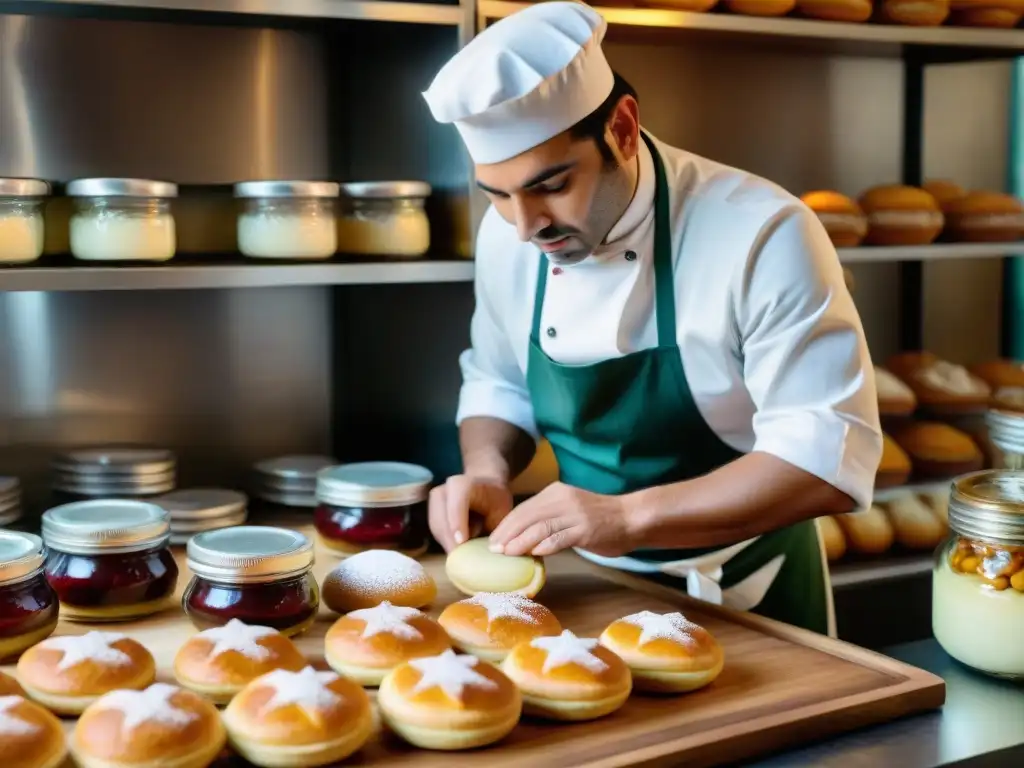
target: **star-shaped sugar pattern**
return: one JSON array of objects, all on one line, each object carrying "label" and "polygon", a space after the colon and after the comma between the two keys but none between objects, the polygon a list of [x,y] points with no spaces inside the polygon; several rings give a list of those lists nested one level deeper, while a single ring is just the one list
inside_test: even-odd
[{"label": "star-shaped sugar pattern", "polygon": [[25,700],[20,696],[12,695],[0,697],[0,735],[19,736],[31,735],[41,730],[36,724],[24,721],[11,712],[14,706]]},{"label": "star-shaped sugar pattern", "polygon": [[528,624],[536,624],[535,619],[525,609],[534,605],[533,601],[514,593],[480,593],[466,600],[467,603],[483,607],[487,613],[489,627],[492,622],[500,618],[506,618],[521,621]]},{"label": "star-shaped sugar pattern", "polygon": [[385,632],[403,640],[412,641],[421,640],[423,636],[417,629],[409,624],[409,620],[422,615],[419,610],[407,607],[397,606],[388,601],[384,601],[372,608],[355,610],[349,613],[349,617],[363,621],[365,625],[361,637],[368,638]]},{"label": "star-shaped sugar pattern", "polygon": [[102,709],[120,711],[124,716],[121,732],[129,732],[146,723],[156,723],[175,729],[182,729],[197,718],[196,713],[178,708],[170,701],[171,697],[181,689],[165,683],[154,683],[143,691],[127,690],[118,690],[105,695],[95,704]]},{"label": "star-shaped sugar pattern", "polygon": [[560,635],[540,637],[531,640],[531,646],[544,650],[547,654],[542,670],[545,674],[556,668],[570,664],[575,664],[595,674],[599,674],[607,669],[607,664],[591,652],[598,647],[597,639],[577,637],[571,630],[564,630]]},{"label": "star-shaped sugar pattern", "polygon": [[679,612],[660,614],[645,610],[625,617],[621,621],[640,628],[641,634],[638,643],[638,647],[658,639],[667,639],[685,645],[692,645],[695,641],[692,633],[698,629],[697,625],[689,621]]},{"label": "star-shaped sugar pattern", "polygon": [[420,693],[435,687],[439,688],[455,701],[461,701],[466,687],[493,689],[497,686],[493,681],[475,670],[478,660],[475,656],[459,655],[449,650],[437,656],[412,659],[408,663],[422,675],[414,687],[414,693]]},{"label": "star-shaped sugar pattern", "polygon": [[227,624],[203,631],[200,636],[215,643],[209,657],[214,658],[228,651],[235,651],[253,660],[262,661],[270,658],[271,652],[257,642],[261,638],[279,634],[274,628],[255,625],[249,625],[236,619],[231,619]]},{"label": "star-shaped sugar pattern", "polygon": [[91,631],[83,635],[74,635],[51,637],[40,644],[44,648],[63,652],[63,656],[57,666],[58,671],[69,669],[84,661],[93,661],[103,665],[118,666],[129,665],[133,662],[130,656],[113,646],[114,643],[127,638],[124,634],[96,631]]},{"label": "star-shaped sugar pattern", "polygon": [[338,705],[342,698],[327,686],[340,678],[334,672],[320,672],[311,667],[307,667],[297,673],[284,670],[276,670],[259,678],[260,685],[273,689],[273,694],[261,710],[267,712],[291,705],[298,705],[310,718],[318,718],[320,711]]}]

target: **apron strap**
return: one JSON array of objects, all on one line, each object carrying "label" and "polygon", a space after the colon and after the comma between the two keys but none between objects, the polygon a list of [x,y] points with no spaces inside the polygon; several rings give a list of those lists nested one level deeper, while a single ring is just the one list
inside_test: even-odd
[{"label": "apron strap", "polygon": [[540,251],[540,256],[538,266],[538,274],[536,283],[535,296],[531,334],[531,340],[538,348],[541,348],[540,344],[539,331],[542,316],[543,302],[545,294],[548,270],[550,266],[549,259]]}]

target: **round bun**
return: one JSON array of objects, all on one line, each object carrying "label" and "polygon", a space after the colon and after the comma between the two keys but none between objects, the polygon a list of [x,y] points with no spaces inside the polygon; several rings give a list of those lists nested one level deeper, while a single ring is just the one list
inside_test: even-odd
[{"label": "round bun", "polygon": [[323,672],[307,667],[299,672],[277,670],[254,680],[237,695],[225,710],[223,718],[232,748],[248,761],[260,766],[287,766],[293,768],[326,765],[341,761],[362,747],[373,733],[373,717],[369,697],[359,685],[332,672]]},{"label": "round bun", "polygon": [[553,613],[544,606],[516,593],[479,593],[475,596],[447,606],[438,619],[457,648],[488,661],[500,663],[517,644],[542,636],[555,636],[561,633],[562,627]]},{"label": "round bun", "polygon": [[514,683],[496,667],[472,656],[447,651],[439,656],[411,660],[399,666],[386,676],[381,685],[377,700],[384,721],[392,731],[416,747],[437,750],[453,750],[468,749],[492,744],[503,738],[516,727],[522,713],[522,697]]},{"label": "round bun", "polygon": [[25,692],[15,678],[0,671],[0,696],[10,696],[12,695],[25,696]]},{"label": "round bun", "polygon": [[[1008,5],[1001,7],[988,6],[984,7],[965,7],[953,11],[950,18],[950,24],[954,26],[983,27],[993,28],[1012,29],[1020,22],[1022,15],[1020,11],[1013,8]],[[959,2],[953,2],[954,8],[969,4]]]},{"label": "round bun", "polygon": [[507,593],[513,592],[532,598],[540,592],[546,580],[544,561],[540,558],[531,556],[508,556],[490,551],[487,537],[468,540],[450,552],[446,560],[446,572],[451,583],[462,593],[471,596],[481,592]]},{"label": "round bun", "polygon": [[950,14],[950,5],[949,0],[882,0],[880,17],[885,21],[898,24],[913,26],[940,26]]},{"label": "round bun", "polygon": [[875,485],[876,489],[890,488],[904,484],[909,478],[912,471],[912,464],[909,456],[889,435],[883,433],[883,449],[881,458],[876,472]]},{"label": "round bun", "polygon": [[17,677],[29,696],[53,712],[68,715],[78,714],[104,694],[119,689],[144,689],[155,680],[155,661],[150,652],[135,640],[118,633],[91,631],[83,635],[52,636],[26,651],[17,664]]},{"label": "round bun", "polygon": [[922,189],[898,185],[877,186],[865,192],[860,199],[860,204],[868,217],[868,230],[866,242],[875,245],[926,245],[934,241],[943,229],[944,218],[938,203],[932,195]]},{"label": "round bun", "polygon": [[519,645],[508,655],[502,665],[503,670],[522,692],[525,713],[557,720],[573,721],[594,719],[612,713],[624,704],[632,690],[632,678],[629,668],[622,659],[595,639],[581,638],[566,630],[556,637],[540,637]]},{"label": "round bun", "polygon": [[984,462],[984,454],[969,435],[944,423],[921,421],[912,423],[893,429],[892,436],[896,443],[909,455],[917,477],[946,478],[981,469]]},{"label": "round bun", "polygon": [[399,664],[410,659],[437,655],[451,648],[449,637],[439,623],[417,609],[393,605],[386,601],[375,607],[354,611],[337,620],[328,631],[325,638],[325,658],[333,670],[362,685],[378,686],[386,674]]},{"label": "round bun", "polygon": [[867,21],[873,13],[873,6],[871,0],[797,0],[797,9],[800,14],[808,18],[830,21],[835,21],[853,23],[861,23]]},{"label": "round bun", "polygon": [[861,243],[867,233],[868,226],[866,217],[858,204],[846,196],[834,191],[815,191],[804,194],[801,199],[818,217],[835,247],[855,247]]},{"label": "round bun", "polygon": [[37,704],[19,695],[0,695],[0,743],[3,753],[1,764],[6,768],[57,768],[65,763],[67,749],[62,723],[50,712]]},{"label": "round bun", "polygon": [[205,630],[189,638],[179,649],[174,660],[174,674],[180,684],[218,704],[225,704],[248,683],[260,676],[276,669],[295,671],[303,669],[308,663],[293,641],[273,628],[249,625],[232,618],[226,625]]},{"label": "round bun", "polygon": [[772,17],[777,16],[782,16],[790,12],[796,5],[796,0],[723,0],[725,7],[731,12],[742,15]]},{"label": "round bun", "polygon": [[371,608],[385,601],[398,606],[421,608],[430,604],[436,598],[437,590],[436,584],[420,563],[412,558],[397,552],[388,550],[369,550],[352,556],[339,563],[326,577],[322,585],[322,601],[334,612],[344,614],[354,610]]},{"label": "round bun", "polygon": [[942,179],[933,179],[925,182],[922,186],[924,190],[933,196],[944,212],[947,205],[954,201],[959,199],[966,195],[966,190],[956,183],[950,180]]},{"label": "round bun", "polygon": [[634,687],[638,690],[669,693],[686,692],[702,688],[716,679],[724,666],[724,652],[717,640],[704,628],[687,620],[680,612],[659,614],[648,611],[643,611],[615,621],[605,629],[600,638],[600,643],[621,658],[630,667]]},{"label": "round bun", "polygon": [[156,683],[143,690],[117,690],[103,696],[88,707],[78,720],[71,741],[71,750],[77,764],[83,768],[140,768],[152,766],[171,768],[204,768],[214,761],[225,746],[226,736],[218,711],[203,697],[172,685]]},{"label": "round bun", "polygon": [[1020,240],[1024,235],[1024,207],[1015,196],[993,192],[976,191],[948,204],[946,208],[947,233],[950,239],[967,242],[1006,242]]}]

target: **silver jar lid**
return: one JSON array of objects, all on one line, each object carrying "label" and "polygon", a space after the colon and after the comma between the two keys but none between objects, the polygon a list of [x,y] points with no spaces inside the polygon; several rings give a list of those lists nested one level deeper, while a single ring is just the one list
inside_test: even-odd
[{"label": "silver jar lid", "polygon": [[187,564],[195,575],[211,581],[230,584],[264,582],[296,577],[308,572],[314,563],[313,546],[309,539],[299,532],[282,528],[258,526],[238,526],[198,534],[190,539],[187,546]]},{"label": "silver jar lid", "polygon": [[125,553],[151,548],[166,542],[169,532],[169,515],[162,507],[148,502],[118,499],[97,499],[69,503],[47,510],[42,517],[42,536],[46,546],[64,552],[79,554]]},{"label": "silver jar lid", "polygon": [[129,477],[155,475],[166,475],[173,472],[176,466],[176,458],[173,452],[165,449],[121,447],[112,446],[84,448],[69,451],[55,458],[52,466],[58,471],[78,475],[122,476]]},{"label": "silver jar lid", "polygon": [[51,190],[50,184],[44,180],[25,178],[0,178],[0,197],[43,197],[49,195]]},{"label": "silver jar lid", "polygon": [[178,188],[176,184],[170,182],[155,180],[124,178],[86,178],[70,181],[66,187],[66,195],[72,197],[124,197],[147,198],[175,198],[178,194]]},{"label": "silver jar lid", "polygon": [[425,198],[430,196],[432,189],[428,183],[419,181],[373,181],[369,182],[355,182],[343,184],[342,189],[346,196],[359,199],[388,199]]},{"label": "silver jar lid", "polygon": [[363,507],[387,507],[424,501],[428,495],[433,476],[429,470],[421,466],[398,462],[366,462],[339,465],[322,470],[318,475],[316,496],[322,503],[338,506]]},{"label": "silver jar lid", "polygon": [[998,545],[1024,546],[1024,471],[1003,469],[994,469],[970,473],[957,478],[952,482],[948,512],[950,529],[966,538]]},{"label": "silver jar lid", "polygon": [[986,417],[990,440],[1003,452],[1024,457],[1024,413],[1001,410],[990,410]]},{"label": "silver jar lid", "polygon": [[0,497],[7,497],[16,495],[20,493],[20,482],[17,477],[0,476]]},{"label": "silver jar lid", "polygon": [[202,532],[243,525],[247,519],[248,513],[245,509],[214,518],[184,519],[180,520],[172,519],[170,526],[172,536],[183,533],[193,534]]},{"label": "silver jar lid", "polygon": [[337,198],[340,193],[340,184],[333,182],[287,180],[267,180],[265,181],[250,181],[237,183],[234,187],[234,196],[240,198]]},{"label": "silver jar lid", "polygon": [[236,516],[240,513],[244,514],[248,500],[245,494],[232,490],[215,488],[190,488],[173,491],[153,500],[169,512],[173,528],[178,520],[196,521],[206,519]]},{"label": "silver jar lid", "polygon": [[11,531],[0,530],[0,584],[10,583],[24,578],[40,570],[43,566],[44,560],[42,539],[36,535]]},{"label": "silver jar lid", "polygon": [[311,455],[291,455],[260,461],[255,466],[256,472],[266,476],[266,481],[275,485],[277,480],[286,481],[299,481],[308,480],[309,487],[314,487],[317,473],[324,468],[338,464],[337,460],[330,457]]}]

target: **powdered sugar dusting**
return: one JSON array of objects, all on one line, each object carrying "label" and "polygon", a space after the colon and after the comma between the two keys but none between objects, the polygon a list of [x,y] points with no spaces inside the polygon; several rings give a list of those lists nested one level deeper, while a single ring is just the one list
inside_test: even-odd
[{"label": "powdered sugar dusting", "polygon": [[488,618],[488,628],[495,619],[506,618],[529,624],[537,624],[538,622],[531,614],[527,613],[527,609],[537,604],[531,600],[515,593],[479,593],[465,601],[466,603],[481,606],[486,610]]},{"label": "powdered sugar dusting", "polygon": [[407,663],[421,673],[421,677],[412,691],[418,693],[437,687],[442,689],[448,696],[457,701],[461,701],[466,687],[476,687],[490,690],[496,688],[496,683],[475,670],[479,659],[469,655],[459,655],[449,649],[438,656],[412,659]]},{"label": "powdered sugar dusting", "polygon": [[387,633],[404,640],[411,641],[421,640],[423,636],[416,628],[410,625],[407,621],[422,615],[421,611],[413,608],[395,606],[388,601],[384,601],[374,608],[356,610],[349,613],[349,617],[363,621],[365,625],[361,635],[365,639],[379,634]]},{"label": "powdered sugar dusting", "polygon": [[198,717],[194,712],[177,708],[170,700],[173,695],[182,689],[163,683],[154,683],[143,691],[127,690],[118,690],[105,695],[94,705],[104,710],[119,710],[124,716],[122,731],[129,732],[145,723],[155,723],[178,730],[182,729]]},{"label": "powdered sugar dusting", "polygon": [[530,641],[532,646],[546,651],[547,655],[542,669],[542,673],[547,673],[556,668],[570,664],[575,664],[595,674],[599,674],[607,669],[607,664],[591,652],[598,646],[598,639],[580,638],[569,630],[564,630],[560,635],[551,637],[539,637]]},{"label": "powdered sugar dusting", "polygon": [[259,678],[259,683],[272,689],[274,693],[270,700],[263,706],[262,711],[266,712],[292,705],[297,705],[311,717],[318,717],[320,710],[335,706],[341,702],[340,696],[327,687],[340,677],[332,672],[320,672],[311,667],[307,667],[297,673],[284,670],[276,670]]},{"label": "powdered sugar dusting", "polygon": [[86,661],[91,661],[108,666],[126,666],[132,663],[132,658],[122,651],[113,647],[113,643],[126,639],[125,635],[111,632],[91,631],[83,635],[50,637],[39,645],[44,648],[63,652],[63,656],[57,666],[58,671],[66,670]]},{"label": "powdered sugar dusting", "polygon": [[19,718],[10,711],[15,706],[25,700],[20,696],[13,695],[0,697],[0,735],[21,736],[34,734],[41,729],[35,724],[25,721]]},{"label": "powdered sugar dusting", "polygon": [[332,571],[348,588],[360,593],[369,595],[401,589],[427,578],[426,571],[419,562],[403,554],[389,550],[368,550],[346,558]]},{"label": "powdered sugar dusting", "polygon": [[699,629],[699,626],[689,621],[679,612],[659,614],[647,610],[624,617],[622,621],[640,628],[642,632],[637,645],[642,646],[658,639],[667,639],[685,645],[693,645],[696,641],[692,634]]},{"label": "powdered sugar dusting", "polygon": [[268,627],[253,625],[248,625],[236,619],[231,619],[227,624],[200,632],[200,636],[213,642],[214,646],[209,657],[214,658],[228,651],[235,651],[253,660],[262,661],[270,658],[271,652],[257,642],[261,638],[278,634],[277,630]]}]

